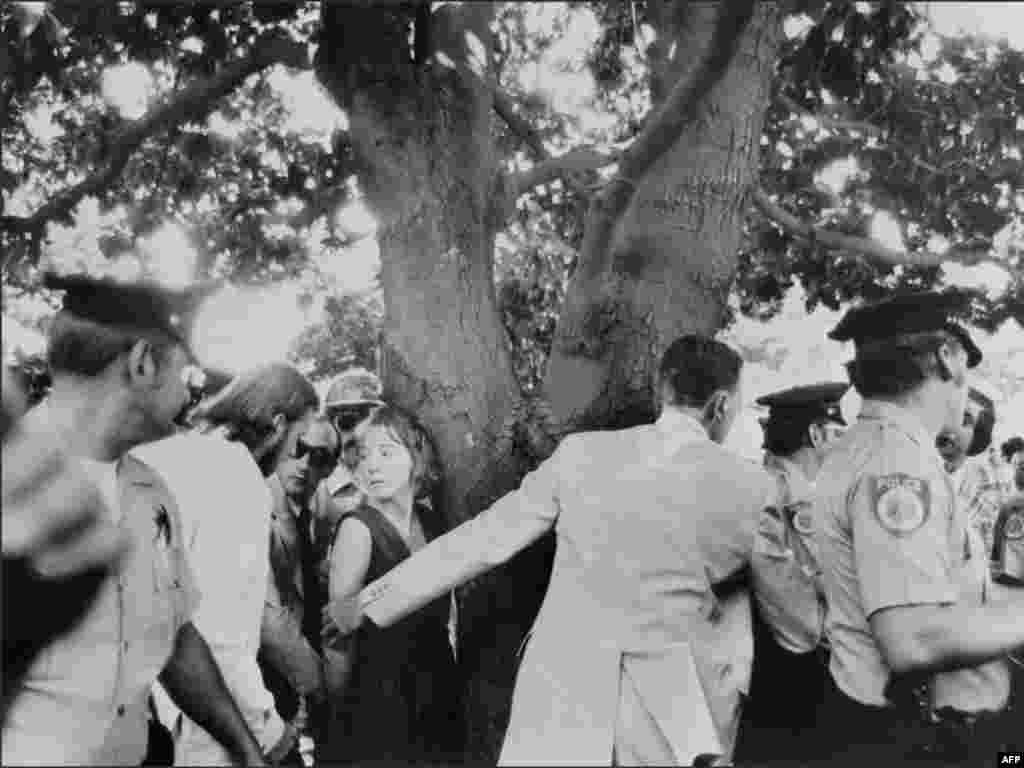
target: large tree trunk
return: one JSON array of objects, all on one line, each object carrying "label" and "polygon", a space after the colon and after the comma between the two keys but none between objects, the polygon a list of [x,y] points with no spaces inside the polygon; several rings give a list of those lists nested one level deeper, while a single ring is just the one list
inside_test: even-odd
[{"label": "large tree trunk", "polygon": [[[729,69],[701,105],[698,119],[681,135],[671,150],[641,178],[606,253],[595,243],[581,255],[580,266],[571,283],[546,373],[545,391],[551,405],[553,422],[560,430],[630,425],[653,417],[652,374],[663,349],[677,336],[689,332],[715,333],[723,324],[728,294],[735,273],[746,194],[757,173],[762,122],[768,102],[780,32],[780,16],[774,4],[760,3]],[[652,93],[657,99],[694,66],[710,38],[717,12],[714,3],[651,4],[660,39],[652,48]]]},{"label": "large tree trunk", "polygon": [[[445,54],[415,66],[407,41],[409,20],[385,7],[324,5],[324,43],[317,64],[319,76],[348,114],[351,138],[367,202],[378,219],[382,287],[386,309],[383,368],[386,396],[419,416],[435,438],[447,481],[445,511],[451,526],[480,511],[516,486],[528,464],[516,447],[522,396],[511,366],[493,284],[494,215],[492,198],[498,171],[492,139],[492,93],[489,70],[491,5],[477,3],[444,6],[429,19],[432,49]],[[460,593],[460,663],[466,683],[469,757],[493,761],[507,719],[518,648],[545,586],[547,547],[537,547]],[[474,37],[483,43],[486,59],[481,63]]]},{"label": "large tree trunk", "polygon": [[[489,62],[491,6],[473,3],[444,5],[429,17],[429,41],[419,36],[425,22],[422,5],[415,26],[419,56],[428,51],[428,60],[414,61],[409,47],[409,7],[324,3],[318,75],[347,113],[362,186],[379,222],[382,286],[387,310],[384,371],[387,396],[418,414],[434,435],[449,483],[446,496],[449,521],[456,524],[513,488],[533,460],[520,426],[528,412],[511,368],[492,283],[493,236],[500,224],[492,215],[498,168],[490,129],[493,77]],[[761,11],[738,59],[699,125],[680,139],[657,171],[646,176],[618,237],[612,268],[593,270],[588,282],[577,279],[561,349],[570,350],[582,315],[571,307],[591,307],[597,286],[614,274],[624,316],[612,326],[617,339],[594,361],[556,349],[548,384],[559,412],[569,413],[583,391],[588,404],[603,392],[603,415],[610,418],[635,391],[646,391],[647,353],[658,352],[664,338],[683,329],[717,327],[734,267],[742,194],[752,172],[775,39],[775,16]],[[550,537],[462,593],[460,647],[469,728],[467,758],[494,761],[506,727],[519,646],[535,615],[548,578],[553,543]],[[711,30],[715,13],[712,6],[677,34],[680,52],[691,50]],[[692,59],[681,55],[664,77],[678,77]],[[683,287],[664,284],[686,269],[696,277]],[[701,213],[699,218],[686,207],[693,201]],[[694,228],[680,235],[682,223]]]}]

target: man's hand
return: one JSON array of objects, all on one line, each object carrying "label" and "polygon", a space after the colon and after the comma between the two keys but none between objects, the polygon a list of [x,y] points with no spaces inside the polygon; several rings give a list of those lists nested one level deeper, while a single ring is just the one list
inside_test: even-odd
[{"label": "man's hand", "polygon": [[[16,423],[16,415],[3,435],[0,486],[2,493],[2,553],[4,559],[26,558],[35,570],[48,579],[60,579],[97,567],[112,566],[130,545],[127,535],[104,519],[102,502],[98,490],[80,467],[66,458],[55,434],[40,430],[28,430]],[[6,381],[2,405],[7,417],[12,416]]]},{"label": "man's hand", "polygon": [[360,626],[364,619],[364,614],[359,603],[358,594],[330,601],[323,609],[323,619],[322,638],[325,644],[331,646],[352,633]]},{"label": "man's hand", "polygon": [[15,687],[41,649],[73,627],[89,609],[105,577],[131,545],[128,533],[106,521],[101,495],[79,465],[65,457],[55,434],[26,428],[20,422],[23,406],[16,385],[4,370],[2,398],[2,458],[0,462],[0,500],[3,565],[3,591],[4,705],[8,704],[10,688]]},{"label": "man's hand", "polygon": [[266,753],[265,758],[266,762],[273,766],[278,766],[291,752],[297,748],[300,733],[296,726],[291,723],[286,723],[284,732],[278,742]]}]

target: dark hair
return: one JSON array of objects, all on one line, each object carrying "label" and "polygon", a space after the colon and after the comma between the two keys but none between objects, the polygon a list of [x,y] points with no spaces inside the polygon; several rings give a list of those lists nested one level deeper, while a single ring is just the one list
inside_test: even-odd
[{"label": "dark hair", "polygon": [[127,328],[100,324],[74,315],[66,311],[60,311],[52,320],[48,329],[47,360],[50,369],[54,374],[65,373],[91,377],[100,375],[122,355],[128,353],[139,340],[146,340],[150,342],[156,362],[160,364],[165,361],[171,349],[180,345],[179,341],[157,330]]},{"label": "dark hair", "polygon": [[770,453],[782,457],[790,457],[800,449],[811,445],[809,431],[812,426],[828,423],[826,419],[773,419],[769,418],[762,422],[764,437],[762,447]]},{"label": "dark hair", "polygon": [[430,434],[415,416],[402,408],[389,404],[375,409],[359,427],[359,434],[372,427],[380,427],[386,429],[405,446],[413,459],[412,482],[414,497],[421,502],[427,501],[428,510],[422,505],[418,509],[423,526],[433,538],[447,530],[443,509],[444,499],[444,486],[438,451]]},{"label": "dark hair", "polygon": [[969,391],[969,397],[982,407],[975,423],[971,442],[967,450],[967,456],[977,456],[987,449],[991,443],[992,436],[995,420],[995,407],[993,401],[982,392],[972,387]]},{"label": "dark hair", "polygon": [[340,457],[342,449],[341,435],[337,428],[331,419],[324,414],[317,415],[310,423],[308,427],[319,426],[326,427],[333,436],[334,443],[330,450],[336,462]]},{"label": "dark hair", "polygon": [[1001,445],[1001,453],[1005,461],[1008,462],[1012,460],[1013,456],[1019,452],[1024,451],[1024,437],[1019,436],[1015,436],[1010,438]]},{"label": "dark hair", "polygon": [[942,330],[908,334],[877,340],[867,340],[857,347],[855,358],[846,365],[850,381],[858,393],[864,398],[903,396],[920,387],[927,379],[939,377],[942,373],[938,357],[939,350],[945,345],[962,346],[952,334]]},{"label": "dark hair", "polygon": [[273,418],[280,413],[289,422],[297,421],[309,410],[318,408],[319,398],[312,384],[293,366],[282,363],[270,363],[249,370],[236,377],[213,397],[199,404],[193,415],[194,420],[212,426],[227,426],[232,439],[237,439],[253,451],[273,430]]},{"label": "dark hair", "polygon": [[738,353],[723,342],[699,334],[688,334],[675,340],[664,353],[659,370],[661,381],[670,384],[673,398],[673,404],[699,408],[704,406],[715,392],[722,389],[734,391],[737,387],[743,363]]}]

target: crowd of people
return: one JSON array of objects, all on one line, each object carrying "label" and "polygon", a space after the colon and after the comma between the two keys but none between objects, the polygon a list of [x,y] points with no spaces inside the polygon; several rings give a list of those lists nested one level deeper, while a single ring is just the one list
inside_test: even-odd
[{"label": "crowd of people", "polygon": [[[635,765],[765,763],[991,764],[999,750],[1021,749],[1024,636],[1024,439],[992,445],[997,408],[968,380],[982,353],[956,318],[965,303],[957,293],[918,293],[850,309],[829,337],[855,344],[847,382],[813,382],[763,397],[764,463],[753,463],[723,446],[743,401],[740,355],[719,340],[687,334],[666,347],[654,382],[661,413],[652,425],[569,435],[517,488],[462,525],[447,530],[442,466],[433,439],[416,416],[388,401],[377,375],[353,368],[333,380],[322,405],[313,384],[291,365],[271,363],[243,372],[215,392],[204,392],[189,330],[202,293],[84,278],[49,276],[47,286],[65,292],[48,337],[49,394],[28,410],[6,377],[3,396],[3,760],[5,764],[142,765],[446,764],[463,760],[466,716],[457,664],[454,590],[553,531],[557,542],[551,579],[539,613],[522,649],[501,764]],[[851,385],[864,400],[856,422],[848,425],[838,404]]]}]

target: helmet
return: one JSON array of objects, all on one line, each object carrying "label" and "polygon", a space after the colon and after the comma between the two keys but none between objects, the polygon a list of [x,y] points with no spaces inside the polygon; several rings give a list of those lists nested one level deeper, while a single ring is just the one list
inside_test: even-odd
[{"label": "helmet", "polygon": [[325,403],[325,410],[337,407],[359,405],[384,405],[382,399],[382,385],[378,376],[365,368],[350,368],[340,374],[334,379],[329,387]]}]

